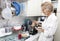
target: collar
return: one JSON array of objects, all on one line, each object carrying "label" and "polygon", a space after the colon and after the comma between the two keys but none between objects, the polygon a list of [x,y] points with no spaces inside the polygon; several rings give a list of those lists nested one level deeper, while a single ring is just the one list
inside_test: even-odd
[{"label": "collar", "polygon": [[51,13],[50,16],[49,15],[47,19],[51,19],[55,14],[56,13]]}]

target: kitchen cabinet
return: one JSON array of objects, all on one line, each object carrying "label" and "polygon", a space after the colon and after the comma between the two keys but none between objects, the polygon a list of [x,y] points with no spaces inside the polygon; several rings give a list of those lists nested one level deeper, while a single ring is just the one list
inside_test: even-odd
[{"label": "kitchen cabinet", "polygon": [[26,1],[22,0],[24,1],[20,0],[21,1],[18,0],[14,0],[16,1],[24,4],[24,10],[22,15],[25,16],[38,16],[42,15],[41,6],[42,3],[46,1],[52,2],[50,1],[52,0],[24,0]]},{"label": "kitchen cabinet", "polygon": [[26,16],[38,16],[42,15],[41,4],[46,1],[52,2],[50,1],[52,0],[28,0],[26,3],[26,7],[25,12],[26,10],[25,14],[26,12]]},{"label": "kitchen cabinet", "polygon": [[24,16],[38,16],[43,15],[42,11],[41,10],[41,5],[42,3],[47,1],[48,2],[52,2],[54,6],[54,8],[57,8],[57,0],[24,0],[26,1],[22,0],[24,1],[20,0],[14,0],[16,1],[24,4],[24,10],[22,14]]},{"label": "kitchen cabinet", "polygon": [[41,14],[41,0],[29,0],[26,2],[26,6],[25,10],[26,12],[25,11],[26,15],[27,16],[40,16]]},{"label": "kitchen cabinet", "polygon": [[19,2],[24,4],[24,7],[23,16],[40,16],[41,12],[41,1],[43,0],[22,0],[24,1],[20,0],[12,0],[12,3],[14,1]]}]

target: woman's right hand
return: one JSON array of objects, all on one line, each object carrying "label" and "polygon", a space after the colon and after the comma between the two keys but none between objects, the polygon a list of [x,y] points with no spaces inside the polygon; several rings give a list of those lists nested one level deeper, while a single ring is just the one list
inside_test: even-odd
[{"label": "woman's right hand", "polygon": [[38,25],[37,21],[33,20],[35,21],[32,21],[32,25],[30,26],[34,27],[37,23]]}]

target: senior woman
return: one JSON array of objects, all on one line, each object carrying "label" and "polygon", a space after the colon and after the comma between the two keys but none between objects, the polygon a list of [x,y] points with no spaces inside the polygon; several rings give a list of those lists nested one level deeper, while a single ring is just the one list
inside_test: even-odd
[{"label": "senior woman", "polygon": [[[43,24],[42,22],[42,27],[38,28],[36,28],[37,30],[41,32],[39,36],[39,37],[38,41],[53,41],[53,35],[55,34],[57,27],[57,18],[53,12],[52,14],[53,10],[53,6],[52,3],[48,2],[45,2],[41,5],[42,11],[48,18],[44,20]],[[33,25],[33,24],[32,23],[32,25]]]}]

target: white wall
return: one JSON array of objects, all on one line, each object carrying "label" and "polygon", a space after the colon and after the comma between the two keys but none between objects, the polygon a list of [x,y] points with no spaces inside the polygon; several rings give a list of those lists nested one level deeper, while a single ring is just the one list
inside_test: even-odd
[{"label": "white wall", "polygon": [[60,41],[60,0],[58,0],[58,2],[57,13],[58,23],[58,27],[56,33],[54,37],[54,41]]},{"label": "white wall", "polygon": [[58,27],[56,33],[54,37],[54,41],[60,41],[60,13],[57,13],[58,23]]}]

